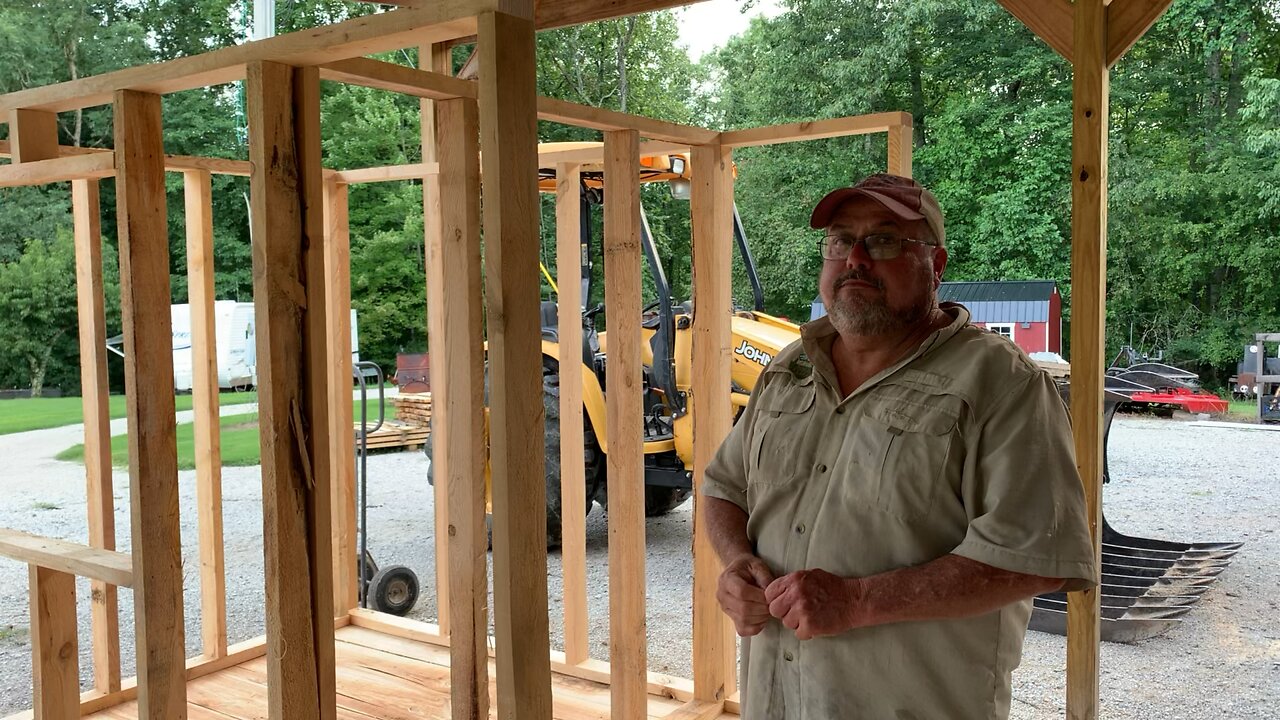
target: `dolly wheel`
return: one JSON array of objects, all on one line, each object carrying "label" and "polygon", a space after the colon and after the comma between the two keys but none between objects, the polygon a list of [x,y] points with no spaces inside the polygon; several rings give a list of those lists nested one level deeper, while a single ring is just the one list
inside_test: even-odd
[{"label": "dolly wheel", "polygon": [[416,574],[404,565],[392,565],[379,570],[371,582],[370,603],[375,610],[404,617],[413,607],[419,595],[419,583]]}]

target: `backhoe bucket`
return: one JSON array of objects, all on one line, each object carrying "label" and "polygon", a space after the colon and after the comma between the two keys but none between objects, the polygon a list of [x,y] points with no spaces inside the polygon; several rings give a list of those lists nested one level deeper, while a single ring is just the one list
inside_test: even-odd
[{"label": "backhoe bucket", "polygon": [[[1187,543],[1131,536],[1119,532],[1108,523],[1104,513],[1102,519],[1101,618],[1101,639],[1110,642],[1132,643],[1158,636],[1175,627],[1225,569],[1242,544],[1238,542],[1213,542]],[[1054,592],[1035,597],[1029,629],[1066,635],[1066,593]],[[1126,400],[1125,396],[1111,391],[1109,386],[1104,405],[1104,455],[1103,482],[1111,482],[1106,457],[1107,440],[1118,404]],[[1065,400],[1070,387],[1064,385],[1060,388]]]}]

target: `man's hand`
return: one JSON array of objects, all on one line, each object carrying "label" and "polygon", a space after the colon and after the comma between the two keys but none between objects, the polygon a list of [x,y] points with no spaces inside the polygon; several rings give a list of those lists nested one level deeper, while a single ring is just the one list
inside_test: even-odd
[{"label": "man's hand", "polygon": [[765,592],[769,613],[782,621],[785,626],[794,631],[798,639],[803,640],[839,634],[861,625],[860,612],[864,591],[858,578],[843,578],[820,569],[797,571],[777,579],[768,586]]},{"label": "man's hand", "polygon": [[748,637],[759,634],[771,617],[765,591],[774,580],[773,573],[761,558],[751,555],[743,555],[726,566],[719,579],[717,593],[717,598],[724,611],[733,621],[739,636]]}]

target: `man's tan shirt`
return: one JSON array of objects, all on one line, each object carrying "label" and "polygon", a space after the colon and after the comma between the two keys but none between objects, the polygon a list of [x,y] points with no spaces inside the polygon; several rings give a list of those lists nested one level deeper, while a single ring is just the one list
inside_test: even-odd
[{"label": "man's tan shirt", "polygon": [[[748,536],[776,576],[816,567],[844,577],[860,577],[926,563],[951,552],[1004,570],[1068,580],[1068,589],[1086,588],[1098,580],[1067,412],[1052,379],[1007,339],[969,325],[969,312],[959,304],[942,306],[955,321],[929,336],[917,350],[843,398],[829,353],[836,332],[826,317],[802,327],[802,340],[783,350],[766,369],[745,411],[706,471],[702,494],[731,501],[749,513]],[[1032,603],[1028,599],[988,614],[961,620],[906,622],[854,630],[837,636],[802,641],[775,619],[745,645],[742,695],[746,720],[853,719],[927,720],[998,719],[1008,717],[1011,671],[1018,665]]]}]

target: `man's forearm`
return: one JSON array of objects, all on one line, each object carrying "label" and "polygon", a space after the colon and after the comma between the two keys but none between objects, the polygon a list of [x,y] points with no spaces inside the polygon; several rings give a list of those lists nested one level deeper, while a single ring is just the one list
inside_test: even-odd
[{"label": "man's forearm", "polygon": [[1023,574],[1000,569],[957,555],[949,554],[925,564],[891,571],[854,580],[853,592],[860,596],[855,603],[854,627],[860,627],[906,621],[965,618],[984,614],[1028,597],[1061,589],[1064,580]]},{"label": "man's forearm", "polygon": [[716,497],[700,496],[698,499],[711,542],[723,564],[727,566],[743,555],[754,555],[754,549],[747,535],[747,514],[734,503]]}]

